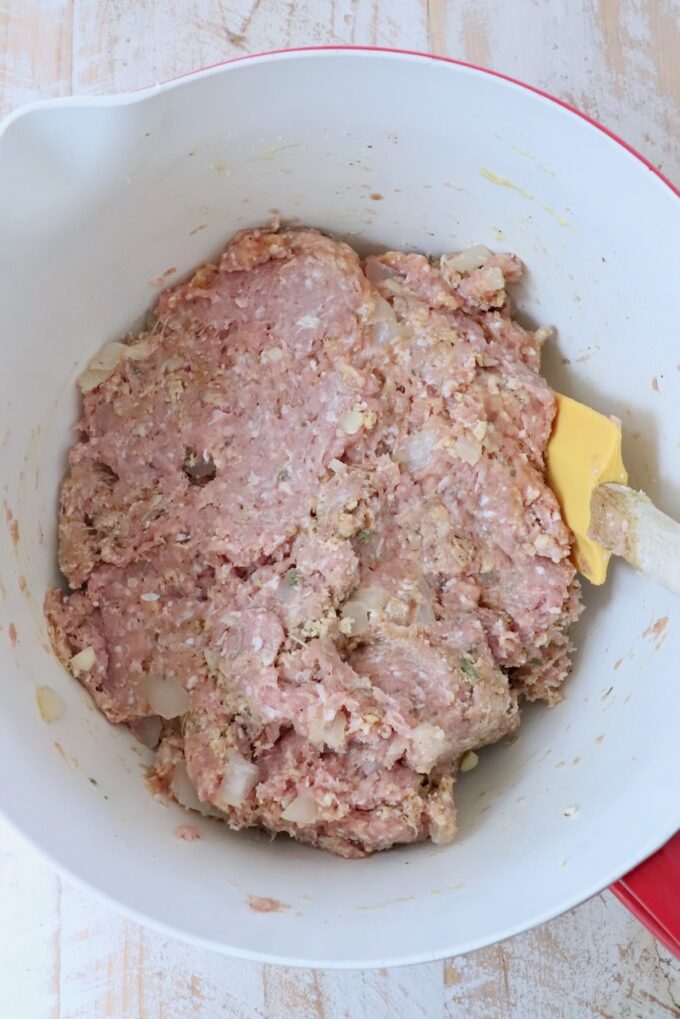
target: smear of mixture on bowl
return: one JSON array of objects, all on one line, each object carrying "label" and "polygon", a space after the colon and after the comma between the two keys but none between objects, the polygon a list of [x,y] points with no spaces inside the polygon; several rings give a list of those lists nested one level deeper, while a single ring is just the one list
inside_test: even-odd
[{"label": "smear of mixture on bowl", "polygon": [[428,838],[440,844],[455,837],[455,777],[476,761],[473,751],[515,731],[520,699],[556,701],[569,667],[569,628],[580,612],[579,586],[570,559],[571,537],[545,479],[544,455],[555,410],[554,394],[539,373],[540,349],[550,330],[527,331],[514,320],[506,288],[523,273],[518,258],[479,247],[433,259],[394,251],[362,261],[352,249],[310,229],[258,229],[237,234],[219,259],[160,297],[151,329],[105,347],[79,379],[84,405],[60,498],[59,561],[72,593],[50,590],[45,607],[55,649],[111,722],[125,722],[145,745],[157,748],[152,780],[157,795],[225,820],[233,829],[257,825],[350,857]]}]

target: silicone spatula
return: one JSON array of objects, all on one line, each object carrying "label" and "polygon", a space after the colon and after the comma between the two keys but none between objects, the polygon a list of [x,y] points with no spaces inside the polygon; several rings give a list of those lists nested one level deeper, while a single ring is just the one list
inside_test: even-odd
[{"label": "silicone spatula", "polygon": [[575,536],[574,559],[578,570],[594,584],[602,584],[606,578],[607,567],[611,553],[621,556],[640,572],[654,579],[676,594],[680,594],[680,524],[657,509],[645,494],[627,487],[627,473],[621,458],[621,424],[568,397],[557,394],[557,412],[546,456],[548,482],[558,498],[565,520]]},{"label": "silicone spatula", "polygon": [[[548,480],[560,503],[565,519],[575,535],[574,556],[578,570],[595,584],[603,584],[611,552],[622,555],[638,570],[657,580],[676,594],[680,594],[680,525],[658,510],[644,494],[626,487],[627,475],[621,456],[621,428],[619,423],[569,398],[557,394],[557,412],[546,456]],[[651,931],[659,939],[680,958],[680,837],[679,833],[661,850],[613,886],[612,890]]]}]

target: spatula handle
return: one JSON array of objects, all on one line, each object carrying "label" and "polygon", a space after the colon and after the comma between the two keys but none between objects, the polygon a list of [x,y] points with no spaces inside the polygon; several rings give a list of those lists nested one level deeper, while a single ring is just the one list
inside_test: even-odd
[{"label": "spatula handle", "polygon": [[591,523],[590,532],[593,538],[615,554],[622,556],[637,570],[653,579],[674,593],[680,596],[680,524],[656,508],[646,495],[622,485],[612,483],[598,486],[591,497]]}]

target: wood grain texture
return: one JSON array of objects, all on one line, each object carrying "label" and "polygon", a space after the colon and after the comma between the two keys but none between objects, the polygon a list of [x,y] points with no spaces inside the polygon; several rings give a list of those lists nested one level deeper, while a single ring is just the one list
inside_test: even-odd
[{"label": "wood grain texture", "polygon": [[0,824],[0,913],[3,933],[0,945],[0,988],[21,1006],[11,1012],[11,1019],[217,1019],[418,1019],[572,1019],[666,1019],[680,1014],[680,967],[609,893],[598,897],[547,925],[500,945],[442,963],[364,972],[304,971],[244,962],[184,944],[135,924],[88,894],[60,879],[7,828]]},{"label": "wood grain texture", "polygon": [[433,10],[438,12],[435,22],[437,51],[464,55],[466,59],[524,80],[556,95],[598,120],[627,140],[673,181],[680,181],[680,4],[675,0],[588,0],[575,4],[516,0],[503,16],[497,0],[476,0],[475,4],[430,0]]},{"label": "wood grain texture", "polygon": [[16,106],[36,98],[69,95],[72,90],[72,28],[72,0],[11,0],[0,5],[0,113],[4,114]]},{"label": "wood grain texture", "polygon": [[[218,1019],[359,1019],[437,1019],[663,1019],[680,1015],[680,965],[607,893],[537,930],[466,957],[435,964],[371,972],[298,971],[243,962],[183,944],[135,924],[81,890],[61,880],[5,826],[0,824],[0,985],[5,1014],[12,1019]],[[70,93],[99,93],[137,88],[246,52],[313,43],[373,44],[433,51],[494,68],[552,92],[600,119],[635,146],[677,183],[680,177],[680,0],[587,0],[569,5],[553,0],[347,0],[0,0],[0,113],[6,113],[27,100]]]}]

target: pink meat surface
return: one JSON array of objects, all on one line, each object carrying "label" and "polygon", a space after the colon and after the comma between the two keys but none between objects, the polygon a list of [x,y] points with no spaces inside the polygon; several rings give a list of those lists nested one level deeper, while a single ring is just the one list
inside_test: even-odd
[{"label": "pink meat surface", "polygon": [[518,281],[523,267],[515,257],[477,249],[432,260],[416,254],[389,253],[362,262],[353,250],[312,230],[261,229],[237,234],[220,259],[159,299],[153,328],[104,353],[81,380],[83,409],[59,505],[60,566],[73,592],[49,591],[45,606],[55,649],[112,722],[127,722],[141,741],[158,748],[151,781],[155,792],[239,828],[255,825],[350,857],[426,838],[448,842],[457,830],[452,790],[463,755],[515,731],[520,697],[555,702],[569,667],[569,626],[580,613],[579,588],[570,559],[571,539],[544,476],[544,454],[555,410],[554,394],[537,370],[546,330],[528,332],[513,320],[505,285]]}]

